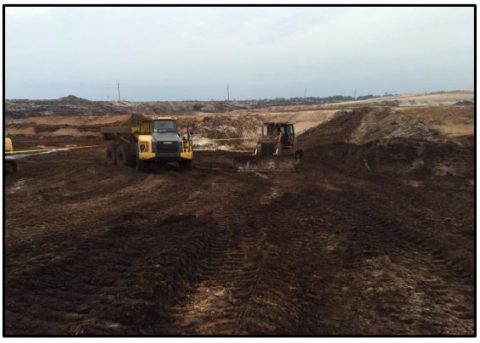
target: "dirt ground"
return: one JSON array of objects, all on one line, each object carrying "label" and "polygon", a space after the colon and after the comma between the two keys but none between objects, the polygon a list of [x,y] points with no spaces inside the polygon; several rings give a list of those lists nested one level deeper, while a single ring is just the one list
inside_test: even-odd
[{"label": "dirt ground", "polygon": [[[425,141],[418,150],[418,143],[402,136],[387,146],[370,142],[361,146],[329,139],[310,132],[303,141],[307,147],[304,160],[294,172],[264,173],[238,173],[232,166],[237,151],[197,151],[193,171],[181,171],[174,164],[157,168],[146,174],[127,167],[108,166],[104,162],[105,143],[93,137],[43,137],[42,145],[101,144],[93,149],[66,151],[19,160],[19,173],[5,176],[4,334],[8,336],[49,335],[69,336],[78,335],[100,336],[235,335],[275,336],[426,335],[471,336],[475,334],[475,250],[474,145],[448,142]],[[34,138],[18,136],[14,142],[16,149],[38,145]],[[419,159],[423,160],[420,168],[411,168]]]}]

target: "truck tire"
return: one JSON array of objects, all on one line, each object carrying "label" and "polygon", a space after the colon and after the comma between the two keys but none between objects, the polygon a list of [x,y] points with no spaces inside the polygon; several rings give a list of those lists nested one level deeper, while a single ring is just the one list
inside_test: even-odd
[{"label": "truck tire", "polygon": [[117,160],[116,155],[117,145],[109,145],[106,150],[106,161],[107,165],[115,165],[117,164]]},{"label": "truck tire", "polygon": [[138,171],[147,173],[149,171],[150,163],[151,162],[147,161],[141,160],[137,158],[136,163],[136,170]]},{"label": "truck tire", "polygon": [[126,166],[127,164],[129,152],[127,147],[124,145],[120,145],[116,150],[116,157],[117,165],[122,166]]}]

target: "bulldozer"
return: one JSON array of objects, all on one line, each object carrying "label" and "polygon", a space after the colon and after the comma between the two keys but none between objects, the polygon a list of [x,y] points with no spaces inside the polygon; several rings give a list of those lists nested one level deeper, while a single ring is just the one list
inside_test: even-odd
[{"label": "bulldozer", "polygon": [[264,122],[262,128],[262,136],[257,142],[256,148],[252,156],[238,156],[235,160],[235,164],[237,171],[242,172],[269,171],[288,171],[295,170],[297,165],[300,163],[303,157],[303,150],[297,148],[297,142],[295,134],[294,125],[290,123],[278,122]]}]

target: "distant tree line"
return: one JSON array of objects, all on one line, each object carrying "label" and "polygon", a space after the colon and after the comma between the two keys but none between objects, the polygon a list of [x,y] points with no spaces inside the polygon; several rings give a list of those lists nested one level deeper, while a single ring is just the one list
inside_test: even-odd
[{"label": "distant tree line", "polygon": [[378,95],[368,94],[369,95],[360,96],[356,97],[339,95],[326,97],[293,97],[289,98],[279,97],[275,98],[274,101],[281,102],[302,102],[323,103],[342,102],[360,100],[364,100],[373,98],[377,98],[382,97]]}]

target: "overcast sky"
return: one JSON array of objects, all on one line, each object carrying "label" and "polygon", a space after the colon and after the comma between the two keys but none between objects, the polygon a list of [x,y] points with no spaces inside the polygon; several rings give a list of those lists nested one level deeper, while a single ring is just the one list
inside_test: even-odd
[{"label": "overcast sky", "polygon": [[394,93],[410,93],[455,90],[474,90],[474,7],[183,7],[90,7],[6,7],[5,12],[5,98],[52,99],[72,95],[92,100],[118,100],[117,81],[120,81],[120,99],[132,101],[221,100],[227,99],[227,83],[230,90],[230,98],[235,100],[304,96],[355,95]]}]

